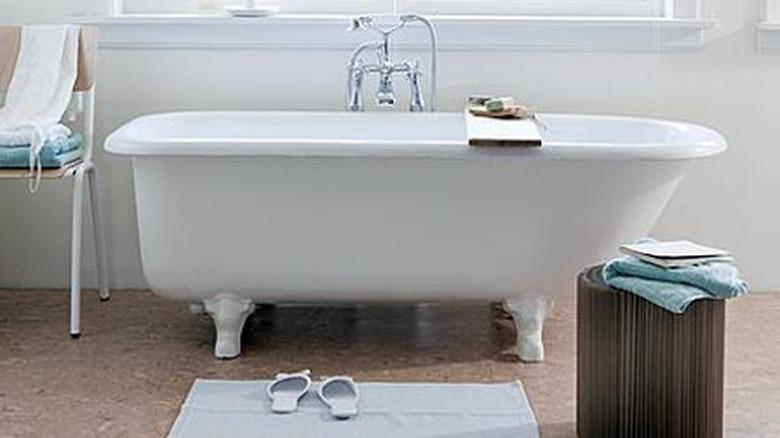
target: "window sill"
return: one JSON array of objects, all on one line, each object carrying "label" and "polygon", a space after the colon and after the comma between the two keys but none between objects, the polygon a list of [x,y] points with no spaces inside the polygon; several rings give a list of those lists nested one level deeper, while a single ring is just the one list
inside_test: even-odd
[{"label": "window sill", "polygon": [[[433,16],[432,20],[437,27],[442,51],[496,50],[501,51],[525,50],[574,51],[672,51],[697,49],[705,44],[707,30],[713,27],[714,22],[707,20],[605,17]],[[101,26],[101,47],[108,49],[219,49],[348,50],[370,37],[366,33],[346,33],[347,16],[325,15],[279,15],[270,18],[242,19],[222,16],[164,15],[126,15],[111,17],[83,17],[78,22]],[[413,50],[427,47],[424,30],[410,28],[396,44],[401,50]]]},{"label": "window sill", "polygon": [[780,53],[780,21],[764,21],[766,22],[761,22],[756,26],[757,34],[757,47],[760,52],[767,52]]}]

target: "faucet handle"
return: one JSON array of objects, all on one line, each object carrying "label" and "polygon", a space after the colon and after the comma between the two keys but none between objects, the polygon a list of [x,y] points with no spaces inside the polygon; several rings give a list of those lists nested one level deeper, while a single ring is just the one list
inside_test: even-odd
[{"label": "faucet handle", "polygon": [[413,65],[412,64],[407,72],[407,77],[409,81],[411,94],[410,99],[410,112],[423,112],[425,109],[425,101],[422,88],[421,79],[423,75],[420,69],[420,65],[419,61],[415,61]]},{"label": "faucet handle", "polygon": [[350,111],[363,111],[364,107],[362,95],[362,87],[364,72],[362,68],[358,66],[359,67],[351,67],[349,72],[348,81],[348,96],[347,109]]}]

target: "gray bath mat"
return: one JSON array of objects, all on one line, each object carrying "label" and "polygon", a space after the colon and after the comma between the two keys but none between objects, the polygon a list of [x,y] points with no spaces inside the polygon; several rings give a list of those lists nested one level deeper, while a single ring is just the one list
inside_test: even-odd
[{"label": "gray bath mat", "polygon": [[230,381],[197,379],[193,385],[168,436],[170,438],[265,438],[367,438],[535,438],[539,436],[537,423],[520,382],[491,384],[358,383],[361,396],[359,403],[359,416],[342,422],[329,416],[329,410],[312,390],[302,398],[298,411],[290,414],[272,414],[265,390],[270,381]]}]

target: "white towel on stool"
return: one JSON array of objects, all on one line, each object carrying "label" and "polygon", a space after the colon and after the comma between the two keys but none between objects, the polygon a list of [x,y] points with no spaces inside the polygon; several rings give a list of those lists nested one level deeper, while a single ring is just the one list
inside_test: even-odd
[{"label": "white towel on stool", "polygon": [[79,27],[70,25],[35,25],[22,27],[20,48],[14,72],[9,85],[4,105],[0,110],[0,140],[7,140],[12,144],[30,144],[30,171],[36,175],[31,181],[30,190],[36,192],[40,176],[40,163],[37,156],[45,142],[69,135],[70,131],[60,123],[68,107],[76,80],[78,68],[77,61],[78,57]]}]

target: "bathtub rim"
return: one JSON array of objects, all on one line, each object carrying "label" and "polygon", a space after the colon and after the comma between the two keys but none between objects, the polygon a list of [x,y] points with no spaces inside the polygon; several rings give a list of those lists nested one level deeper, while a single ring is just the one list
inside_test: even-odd
[{"label": "bathtub rim", "polygon": [[[547,118],[571,118],[651,124],[668,129],[690,130],[700,137],[689,142],[592,142],[548,141],[540,148],[494,147],[469,147],[464,132],[463,139],[415,141],[363,139],[359,140],[329,139],[291,139],[269,138],[231,139],[227,148],[224,139],[154,139],[137,135],[143,123],[167,118],[240,115],[303,117],[313,114],[322,115],[351,115],[369,114],[373,117],[379,117],[383,114],[410,114],[406,113],[350,113],[342,111],[273,111],[235,110],[219,111],[203,110],[198,111],[175,111],[146,114],[135,118],[121,126],[106,138],[104,148],[109,154],[126,156],[195,157],[232,157],[239,156],[309,158],[375,158],[396,159],[427,158],[461,160],[474,159],[500,159],[595,160],[679,161],[707,158],[722,154],[727,150],[727,141],[719,132],[706,126],[683,121],[647,117],[568,113],[543,113],[538,115],[543,122]],[[429,117],[456,117],[461,113],[440,112],[423,115]],[[221,144],[221,148],[214,148],[214,144]],[[367,145],[382,146],[372,148]]]}]

